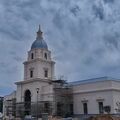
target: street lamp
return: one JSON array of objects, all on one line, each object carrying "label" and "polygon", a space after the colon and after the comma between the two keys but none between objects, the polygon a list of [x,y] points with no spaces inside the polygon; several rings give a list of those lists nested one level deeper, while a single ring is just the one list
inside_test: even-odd
[{"label": "street lamp", "polygon": [[37,107],[36,116],[37,120],[38,120],[38,98],[39,92],[39,88],[36,88],[37,96]]}]

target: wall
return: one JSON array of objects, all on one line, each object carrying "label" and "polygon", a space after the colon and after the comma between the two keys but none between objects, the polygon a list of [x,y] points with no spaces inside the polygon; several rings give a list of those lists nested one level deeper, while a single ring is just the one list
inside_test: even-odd
[{"label": "wall", "polygon": [[[31,78],[30,77],[30,70],[33,70],[33,75],[34,73],[33,78],[39,78],[45,79],[43,78],[45,78],[44,75],[44,70],[47,69],[48,71],[48,77],[49,79],[53,79],[54,77],[54,71],[55,73],[54,68],[54,64],[56,63],[52,61],[51,58],[51,52],[47,50],[34,49],[34,50],[29,51],[28,54],[28,61],[24,62],[24,80],[26,80],[33,79]],[[31,59],[31,53],[34,53],[34,59]],[[46,52],[48,56],[46,60],[44,56],[44,55]]]},{"label": "wall", "polygon": [[97,82],[89,83],[80,84],[73,86],[73,93],[74,109],[74,114],[83,114],[83,103],[85,100],[88,104],[88,114],[99,114],[98,101],[103,101],[104,106],[110,105],[111,107],[111,113],[114,113],[113,92],[113,84],[111,80],[107,80],[109,81],[101,81]]},{"label": "wall", "polygon": [[105,106],[110,105],[112,109],[111,112],[112,114],[113,112],[113,99],[112,92],[110,91],[105,91],[103,92],[93,92],[85,93],[75,94],[73,95],[74,109],[74,114],[83,114],[83,102],[86,101],[88,105],[88,114],[99,114],[98,101],[103,101],[103,105]]},{"label": "wall", "polygon": [[17,85],[17,94],[16,99],[17,97],[17,102],[24,102],[24,94],[27,89],[29,89],[31,93],[31,100],[32,102],[36,102],[37,100],[37,92],[36,88],[39,88],[39,97],[38,95],[39,99],[39,100],[43,100],[46,101],[44,100],[48,101],[52,101],[53,99],[53,86],[47,82],[42,82],[41,80],[35,81],[35,80],[32,82],[26,83],[21,85]]}]

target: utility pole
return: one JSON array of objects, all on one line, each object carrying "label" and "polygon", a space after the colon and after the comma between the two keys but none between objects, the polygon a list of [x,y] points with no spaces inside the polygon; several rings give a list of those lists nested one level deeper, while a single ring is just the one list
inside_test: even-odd
[{"label": "utility pole", "polygon": [[36,88],[37,94],[37,105],[36,109],[37,107],[36,116],[37,120],[38,120],[38,98],[39,92],[39,88]]}]

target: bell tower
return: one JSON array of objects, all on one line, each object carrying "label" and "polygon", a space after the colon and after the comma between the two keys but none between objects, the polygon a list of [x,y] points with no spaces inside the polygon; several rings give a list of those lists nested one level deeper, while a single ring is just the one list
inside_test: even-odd
[{"label": "bell tower", "polygon": [[48,48],[47,44],[43,38],[43,31],[42,33],[41,29],[39,24],[39,28],[38,30],[36,39],[32,44],[30,51],[28,51],[28,56],[27,61],[26,61],[22,64],[24,64],[24,80],[38,79],[47,80],[53,80],[54,76],[54,66],[55,62],[53,60],[52,62],[51,56],[51,52]]}]

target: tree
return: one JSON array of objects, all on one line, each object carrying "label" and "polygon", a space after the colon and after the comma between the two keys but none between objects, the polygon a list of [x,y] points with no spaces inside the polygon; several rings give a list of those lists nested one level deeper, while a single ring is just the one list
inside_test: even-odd
[{"label": "tree", "polygon": [[115,109],[117,113],[120,113],[120,102],[119,101],[117,102],[116,103],[117,108]]},{"label": "tree", "polygon": [[0,97],[0,112],[3,112],[3,97]]},{"label": "tree", "polygon": [[109,114],[111,111],[111,107],[109,106],[104,106],[104,111]]}]

